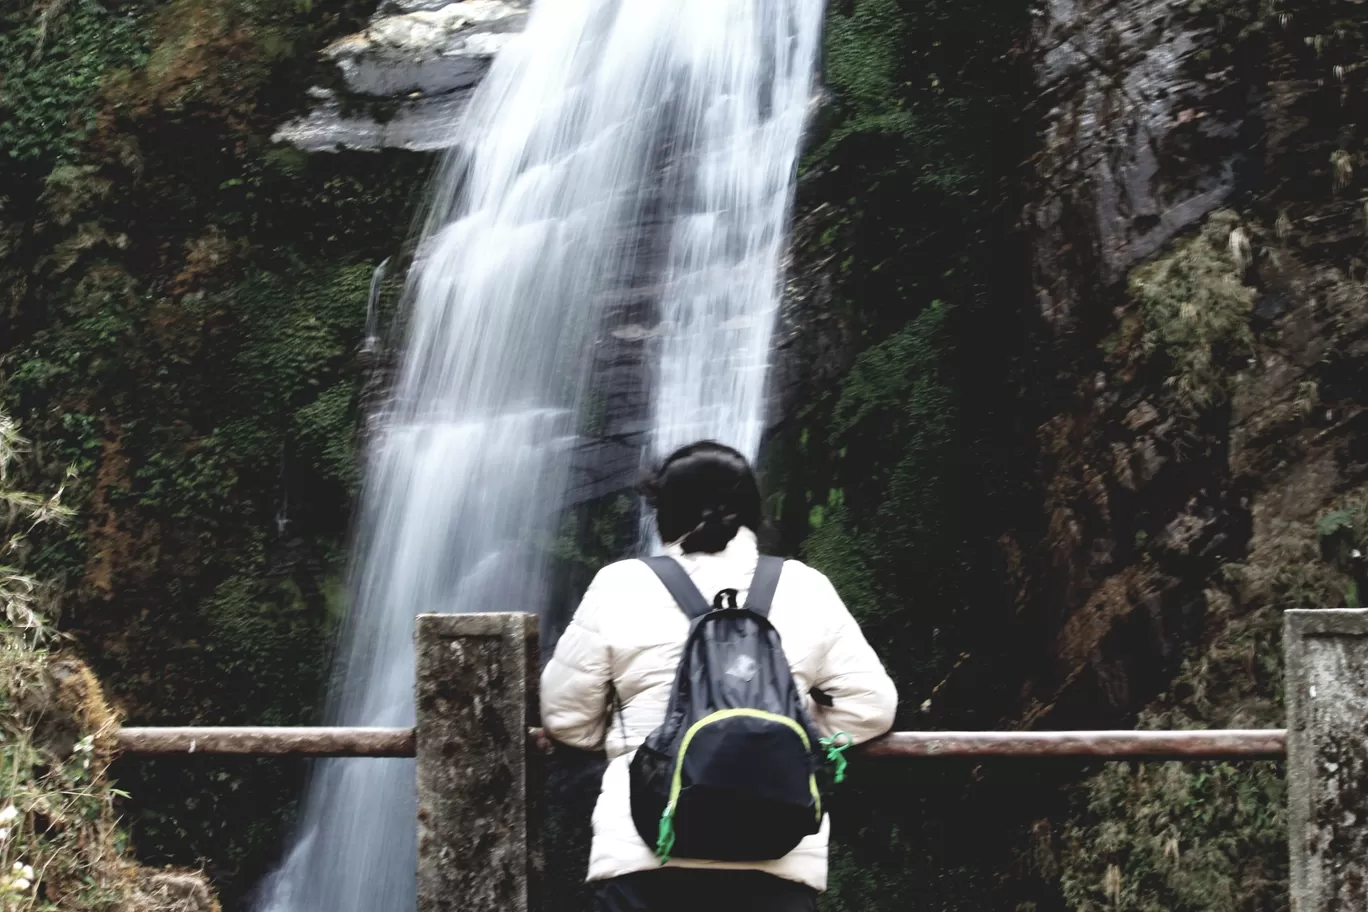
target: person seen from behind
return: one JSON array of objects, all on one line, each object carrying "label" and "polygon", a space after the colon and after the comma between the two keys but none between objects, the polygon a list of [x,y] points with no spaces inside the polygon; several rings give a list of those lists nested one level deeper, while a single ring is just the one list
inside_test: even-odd
[{"label": "person seen from behind", "polygon": [[586,750],[604,749],[609,761],[592,819],[593,837],[588,874],[597,911],[792,912],[816,909],[816,895],[826,889],[829,823],[821,802],[844,773],[844,749],[887,732],[893,722],[897,699],[894,684],[828,578],[799,561],[764,557],[757,551],[762,502],[754,472],[739,451],[705,440],[671,454],[642,486],[664,544],[664,556],[609,564],[595,576],[542,675],[541,708],[544,730],[557,741]]}]

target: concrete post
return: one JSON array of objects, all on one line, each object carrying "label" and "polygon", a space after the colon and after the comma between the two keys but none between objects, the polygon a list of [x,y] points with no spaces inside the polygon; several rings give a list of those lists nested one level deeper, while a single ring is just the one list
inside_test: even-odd
[{"label": "concrete post", "polygon": [[541,763],[527,751],[528,730],[538,722],[538,618],[527,614],[419,615],[416,628],[416,743],[418,806],[418,912],[534,912],[538,907],[535,893],[543,872],[540,835]]},{"label": "concrete post", "polygon": [[1368,610],[1292,610],[1285,613],[1286,699],[1288,726],[1287,751],[1291,900],[1291,912],[1346,912],[1368,908]]}]

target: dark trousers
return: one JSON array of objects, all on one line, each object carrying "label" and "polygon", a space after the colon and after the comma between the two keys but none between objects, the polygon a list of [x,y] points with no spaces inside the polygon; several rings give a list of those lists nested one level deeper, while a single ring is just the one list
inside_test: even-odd
[{"label": "dark trousers", "polygon": [[599,882],[595,886],[594,912],[817,912],[817,892],[807,886],[757,871],[663,869],[632,874]]}]

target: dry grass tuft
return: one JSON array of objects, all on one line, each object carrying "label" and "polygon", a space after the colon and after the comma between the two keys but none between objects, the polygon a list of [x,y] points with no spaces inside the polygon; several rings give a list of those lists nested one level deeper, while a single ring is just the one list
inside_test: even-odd
[{"label": "dry grass tuft", "polygon": [[38,525],[63,522],[70,516],[57,495],[41,497],[10,489],[11,467],[27,450],[14,422],[0,415],[0,609],[0,800],[0,911],[23,912],[218,912],[218,905],[203,875],[190,871],[163,871],[141,868],[130,859],[112,807],[116,794],[106,773],[114,752],[118,718],[105,699],[95,676],[79,658],[51,651],[62,643],[50,624],[55,612],[54,592],[23,572],[24,537]]}]

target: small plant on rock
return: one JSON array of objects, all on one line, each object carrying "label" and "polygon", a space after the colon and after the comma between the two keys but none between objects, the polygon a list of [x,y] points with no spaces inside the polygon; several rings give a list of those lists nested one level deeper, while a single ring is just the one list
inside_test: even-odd
[{"label": "small plant on rock", "polygon": [[1182,407],[1199,412],[1224,399],[1228,391],[1227,359],[1252,351],[1253,335],[1249,324],[1255,292],[1241,280],[1254,257],[1249,233],[1232,212],[1214,212],[1199,235],[1177,244],[1171,252],[1132,273],[1130,290],[1139,303],[1145,330],[1144,343],[1148,351],[1164,355],[1169,363],[1168,385]]}]

